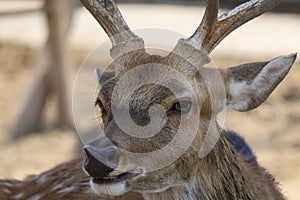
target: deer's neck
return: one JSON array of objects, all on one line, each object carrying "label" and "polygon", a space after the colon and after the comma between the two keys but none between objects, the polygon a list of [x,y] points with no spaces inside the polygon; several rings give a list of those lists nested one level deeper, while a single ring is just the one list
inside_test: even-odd
[{"label": "deer's neck", "polygon": [[234,149],[229,143],[225,135],[221,135],[217,145],[215,147],[201,162],[196,169],[196,175],[188,180],[186,186],[180,187],[173,187],[160,193],[144,194],[144,198],[147,200],[179,199],[186,200],[221,200],[244,199],[274,199],[283,200],[284,198],[279,191],[276,184],[273,180],[273,177],[266,172],[261,167],[252,165],[252,166],[247,163],[240,157],[236,154]]},{"label": "deer's neck", "polygon": [[157,193],[149,193],[143,194],[145,200],[178,200],[176,199],[185,200],[194,200],[198,199],[199,200],[197,193],[194,189],[192,185],[191,186],[190,188],[184,187],[174,187],[167,190],[163,192]]}]

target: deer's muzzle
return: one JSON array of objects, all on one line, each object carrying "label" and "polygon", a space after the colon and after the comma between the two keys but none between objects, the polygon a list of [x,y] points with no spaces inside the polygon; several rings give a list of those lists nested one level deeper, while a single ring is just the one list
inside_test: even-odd
[{"label": "deer's muzzle", "polygon": [[111,146],[105,148],[99,149],[96,148],[90,145],[88,145],[84,147],[85,159],[83,167],[88,174],[95,179],[102,179],[108,176],[110,172],[111,172],[117,167],[120,154],[119,150],[115,147]]},{"label": "deer's muzzle", "polygon": [[113,146],[109,146],[104,148],[98,149],[90,145],[84,147],[85,160],[83,166],[85,171],[92,179],[93,183],[100,184],[111,184],[123,182],[140,174],[139,173],[127,172],[125,171],[120,173],[120,172],[117,168],[120,161],[121,153],[117,147]]}]

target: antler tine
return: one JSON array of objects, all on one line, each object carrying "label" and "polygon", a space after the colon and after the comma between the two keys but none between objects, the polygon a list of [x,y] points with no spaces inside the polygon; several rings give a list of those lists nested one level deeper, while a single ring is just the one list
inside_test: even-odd
[{"label": "antler tine", "polygon": [[233,31],[247,22],[268,11],[278,5],[283,0],[251,0],[245,3],[240,5],[232,10],[222,15],[218,18],[217,16],[218,12],[218,0],[207,0],[207,7],[202,21],[200,25],[197,29],[195,33],[189,38],[185,40],[185,43],[197,49],[201,48],[209,53],[228,35]]},{"label": "antler tine", "polygon": [[202,42],[206,40],[206,38],[209,38],[213,31],[214,26],[218,19],[218,15],[219,1],[217,0],[207,0],[207,4],[205,12],[202,20],[200,25],[192,36],[188,39],[190,41],[187,43],[198,43],[201,47]]},{"label": "antler tine", "polygon": [[283,1],[281,0],[251,0],[247,2],[224,14],[220,16],[215,26],[214,30],[214,34],[204,42],[203,47],[209,52],[210,52],[228,35],[233,31],[242,25],[251,20],[270,10],[275,7]]},{"label": "antler tine", "polygon": [[126,43],[128,41],[133,41],[138,40],[142,42],[143,44],[143,40],[137,36],[132,32],[123,18],[116,4],[113,0],[81,0],[82,3],[96,19],[110,38],[111,41],[113,46],[114,47],[118,45]]}]

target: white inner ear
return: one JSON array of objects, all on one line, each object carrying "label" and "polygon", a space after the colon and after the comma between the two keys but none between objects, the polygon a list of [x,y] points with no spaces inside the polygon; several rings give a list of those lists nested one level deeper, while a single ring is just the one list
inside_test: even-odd
[{"label": "white inner ear", "polygon": [[244,90],[250,90],[250,85],[248,85],[245,81],[243,82],[235,82],[234,80],[230,80],[228,87],[228,91],[231,96],[231,100],[227,102],[227,109],[240,110],[244,110],[248,107],[249,101],[248,103],[247,93],[249,93]]},{"label": "white inner ear", "polygon": [[[252,108],[257,106],[265,100],[282,79],[283,79],[288,72],[295,59],[295,56],[285,56],[279,57],[274,59],[267,63],[257,76],[251,81],[237,81],[233,79],[230,79],[228,85],[228,91],[231,98],[227,103],[227,108],[236,110],[241,111],[246,111]],[[253,102],[259,102],[259,104],[253,107]]]}]

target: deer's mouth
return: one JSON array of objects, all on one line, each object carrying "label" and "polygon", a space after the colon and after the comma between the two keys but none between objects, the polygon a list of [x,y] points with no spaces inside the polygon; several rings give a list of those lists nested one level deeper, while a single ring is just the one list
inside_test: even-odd
[{"label": "deer's mouth", "polygon": [[131,187],[129,183],[134,180],[134,179],[140,175],[139,173],[134,173],[126,172],[121,174],[111,175],[99,178],[93,177],[90,180],[90,186],[93,192],[98,195],[101,196],[110,196],[108,197],[115,196],[119,196],[124,194],[129,191],[130,191]]},{"label": "deer's mouth", "polygon": [[105,177],[101,178],[94,178],[93,176],[92,180],[94,183],[99,184],[112,184],[122,182],[135,177],[139,175],[136,173],[131,173],[127,172],[116,176]]}]

